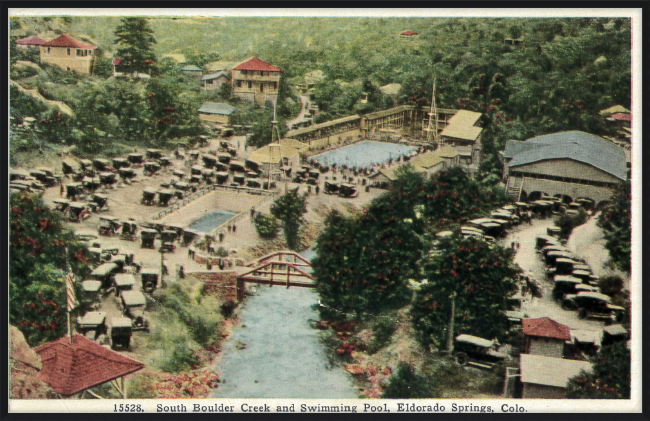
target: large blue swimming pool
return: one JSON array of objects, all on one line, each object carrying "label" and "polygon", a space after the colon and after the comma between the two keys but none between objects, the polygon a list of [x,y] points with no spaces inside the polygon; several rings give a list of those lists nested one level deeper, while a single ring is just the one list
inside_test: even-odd
[{"label": "large blue swimming pool", "polygon": [[409,154],[417,149],[417,147],[374,141],[364,141],[343,147],[314,156],[312,159],[322,165],[330,166],[334,164],[339,166],[346,165],[349,167],[363,168],[370,167],[373,163],[380,164],[387,162],[391,159],[394,160],[401,156]]},{"label": "large blue swimming pool", "polygon": [[210,232],[217,227],[222,224],[235,215],[235,213],[226,211],[216,210],[211,212],[199,219],[189,224],[188,228],[192,229],[198,232],[206,233]]}]

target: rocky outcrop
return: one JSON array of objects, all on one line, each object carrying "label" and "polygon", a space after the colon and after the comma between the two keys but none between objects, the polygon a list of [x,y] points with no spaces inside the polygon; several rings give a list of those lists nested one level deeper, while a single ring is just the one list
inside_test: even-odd
[{"label": "rocky outcrop", "polygon": [[41,359],[36,352],[29,347],[25,340],[23,333],[19,331],[16,327],[11,326],[11,353],[10,357],[11,377],[11,398],[18,399],[40,399],[51,398],[53,394],[49,386],[37,378],[38,373],[42,366]]}]

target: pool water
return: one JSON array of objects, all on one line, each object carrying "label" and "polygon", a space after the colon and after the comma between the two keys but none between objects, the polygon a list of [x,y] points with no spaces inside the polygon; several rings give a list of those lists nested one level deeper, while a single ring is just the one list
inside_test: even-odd
[{"label": "pool water", "polygon": [[222,224],[235,215],[235,213],[226,211],[216,210],[211,212],[197,220],[194,221],[187,227],[198,232],[206,233],[210,232],[217,227]]},{"label": "pool water", "polygon": [[345,165],[349,167],[365,168],[370,167],[373,163],[378,164],[387,163],[390,159],[394,160],[401,156],[408,155],[417,149],[416,147],[375,141],[364,141],[343,147],[314,156],[312,159],[322,165],[330,166],[334,164],[340,166]]}]

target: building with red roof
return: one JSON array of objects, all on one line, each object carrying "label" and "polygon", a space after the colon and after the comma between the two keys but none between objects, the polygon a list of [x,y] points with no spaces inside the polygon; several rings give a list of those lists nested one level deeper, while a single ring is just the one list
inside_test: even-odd
[{"label": "building with red roof", "polygon": [[522,321],[523,331],[525,338],[525,353],[528,354],[545,356],[557,358],[562,358],[564,354],[564,348],[565,342],[571,340],[570,328],[555,321],[547,317],[535,319],[525,319]]},{"label": "building with red roof", "polygon": [[[35,348],[35,352],[39,355],[42,361],[42,368],[37,377],[46,383],[56,392],[63,396],[71,396],[104,383],[121,378],[124,386],[124,376],[145,368],[144,364],[124,356],[78,334],[75,334],[72,339],[72,344],[67,336]],[[124,387],[121,393],[125,394]]]},{"label": "building with red roof", "polygon": [[87,45],[78,41],[66,34],[60,36],[50,41],[40,45],[40,54],[41,62],[55,65],[60,67],[69,71],[76,71],[80,73],[88,74],[92,74],[92,66],[94,61],[93,52],[97,47],[92,45]]},{"label": "building with red roof", "polygon": [[399,37],[406,38],[412,37],[418,35],[418,33],[410,30],[409,30],[402,32]]},{"label": "building with red roof", "polygon": [[232,69],[232,94],[241,98],[262,104],[268,101],[275,103],[277,100],[281,71],[279,67],[267,63],[256,57],[254,57],[239,64]]},{"label": "building with red roof", "polygon": [[21,48],[35,48],[40,46],[45,43],[46,43],[46,41],[35,35],[34,36],[30,36],[16,41],[16,46],[20,47]]}]

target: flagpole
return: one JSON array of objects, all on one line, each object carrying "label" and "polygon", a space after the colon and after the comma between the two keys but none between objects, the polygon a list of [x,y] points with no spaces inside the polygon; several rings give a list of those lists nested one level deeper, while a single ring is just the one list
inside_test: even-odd
[{"label": "flagpole", "polygon": [[71,277],[72,273],[71,268],[69,264],[69,256],[68,247],[65,248],[66,258],[66,268],[67,272],[65,281],[66,285],[67,305],[67,327],[70,344],[72,345],[73,341],[72,337],[71,322],[71,318],[70,313],[74,305],[74,301],[76,301],[74,297],[74,288]]}]

